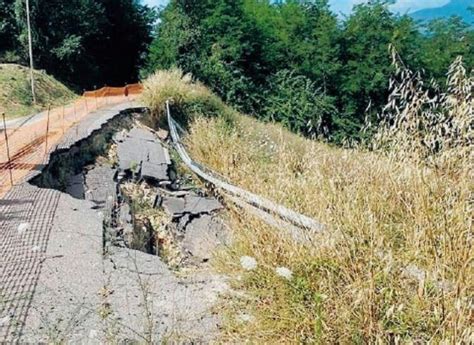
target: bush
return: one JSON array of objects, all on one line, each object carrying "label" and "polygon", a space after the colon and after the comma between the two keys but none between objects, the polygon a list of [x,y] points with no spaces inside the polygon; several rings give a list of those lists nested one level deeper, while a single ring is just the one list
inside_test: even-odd
[{"label": "bush", "polygon": [[338,111],[333,104],[333,99],[322,92],[308,77],[297,75],[292,71],[284,70],[277,73],[271,78],[269,90],[265,93],[264,97],[263,118],[273,122],[281,122],[284,126],[293,131],[312,137],[327,135],[331,115]]}]

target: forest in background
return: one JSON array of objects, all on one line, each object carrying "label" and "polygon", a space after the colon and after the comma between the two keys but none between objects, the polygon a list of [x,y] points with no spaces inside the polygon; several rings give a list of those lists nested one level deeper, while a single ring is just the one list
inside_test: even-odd
[{"label": "forest in background", "polygon": [[388,7],[390,1],[378,0],[355,6],[350,14],[342,19],[332,12],[326,0],[301,1],[237,0],[172,0],[159,14],[155,38],[151,45],[144,76],[156,70],[177,66],[210,87],[225,101],[240,110],[266,120],[278,121],[294,131],[312,137],[323,137],[338,144],[348,139],[361,139],[361,129],[368,123],[377,123],[378,114],[387,101],[390,75],[394,72],[388,47],[393,45],[409,68],[422,72],[426,83],[432,82],[432,90],[445,87],[445,76],[449,66],[458,55],[464,56],[464,65],[472,69],[474,58],[474,32],[471,26],[458,17],[436,20],[426,23],[417,22],[407,15],[393,14]]},{"label": "forest in background", "polygon": [[[426,83],[436,80],[431,89],[444,88],[445,73],[456,57],[461,55],[468,70],[472,69],[474,58],[474,32],[471,25],[456,17],[421,23],[406,15],[393,14],[388,7],[390,0],[377,0],[355,6],[348,16],[341,18],[331,11],[327,0],[173,0],[159,11],[144,5],[138,0],[30,0],[35,69],[43,69],[76,91],[135,82],[156,70],[178,67],[207,85],[225,101],[239,110],[264,120],[280,122],[295,132],[340,143],[348,139],[358,139],[370,133],[360,131],[368,123],[376,123],[381,109],[386,102],[389,90],[389,78],[393,71],[389,49],[390,44],[396,49],[408,67],[416,71],[422,71]],[[0,0],[0,63],[10,62],[28,65],[25,0]]]},{"label": "forest in background", "polygon": [[[38,69],[43,69],[76,91],[87,89],[99,88],[107,84],[111,86],[119,86],[137,81],[139,69],[143,63],[149,44],[152,39],[153,26],[156,21],[156,11],[144,5],[138,0],[30,0],[34,66]],[[28,65],[26,9],[25,0],[0,0],[0,63],[14,63]]]}]

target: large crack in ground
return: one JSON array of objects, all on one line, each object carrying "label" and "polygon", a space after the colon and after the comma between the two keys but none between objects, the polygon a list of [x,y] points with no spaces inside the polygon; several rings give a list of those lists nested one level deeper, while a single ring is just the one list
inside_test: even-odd
[{"label": "large crack in ground", "polygon": [[150,129],[142,125],[143,113],[118,117],[108,123],[99,131],[65,151],[54,153],[48,165],[39,176],[31,181],[34,185],[44,188],[53,188],[66,193],[75,198],[89,200],[95,204],[95,208],[104,218],[104,252],[111,245],[139,250],[149,254],[158,255],[175,267],[188,263],[198,264],[209,260],[212,252],[218,245],[227,244],[228,240],[224,225],[216,215],[223,207],[216,199],[206,196],[205,192],[192,185],[192,181],[181,178],[178,174],[163,141]]},{"label": "large crack in ground", "polygon": [[[221,216],[222,205],[193,184],[191,179],[179,176],[169,156],[164,139],[160,141],[156,131],[145,127],[142,121],[146,114],[126,114],[117,116],[69,149],[53,153],[48,164],[39,176],[29,182],[41,188],[55,189],[64,193],[53,223],[52,238],[47,254],[64,253],[58,259],[45,261],[39,284],[42,293],[35,295],[25,328],[25,341],[46,341],[67,340],[95,342],[116,342],[132,340],[141,342],[172,341],[209,342],[217,335],[220,319],[212,310],[220,293],[227,290],[225,278],[214,273],[207,262],[218,247],[228,244],[229,236]],[[183,271],[178,275],[174,274],[177,269]]]}]

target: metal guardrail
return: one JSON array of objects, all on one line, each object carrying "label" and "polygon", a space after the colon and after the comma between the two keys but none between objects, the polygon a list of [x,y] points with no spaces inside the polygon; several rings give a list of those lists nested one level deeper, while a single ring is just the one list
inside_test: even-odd
[{"label": "metal guardrail", "polygon": [[324,225],[309,217],[296,212],[283,206],[233,185],[223,181],[216,177],[211,170],[196,162],[191,159],[182,143],[178,132],[179,124],[172,118],[169,103],[167,100],[166,105],[167,118],[171,136],[174,145],[180,157],[187,167],[202,179],[212,184],[217,188],[222,190],[227,193],[242,200],[248,204],[266,212],[280,217],[281,219],[301,228],[317,233],[321,232],[325,229]]}]

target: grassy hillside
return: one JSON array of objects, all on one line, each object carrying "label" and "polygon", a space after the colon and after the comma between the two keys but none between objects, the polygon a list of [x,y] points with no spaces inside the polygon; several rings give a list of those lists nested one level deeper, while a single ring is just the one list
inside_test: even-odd
[{"label": "grassy hillside", "polygon": [[30,76],[28,68],[19,65],[11,64],[0,64],[0,114],[5,113],[8,118],[16,117],[33,114],[46,108],[50,104],[54,106],[60,105],[73,99],[75,94],[54,78],[41,71],[34,71],[36,91],[37,104],[33,105],[31,93],[31,88],[29,80]]},{"label": "grassy hillside", "polygon": [[[145,83],[144,98],[152,108],[158,120],[163,114],[163,101],[172,98],[174,114],[189,114],[190,125],[186,143],[192,157],[228,178],[233,183],[314,218],[327,225],[327,233],[314,239],[314,245],[300,245],[284,235],[281,229],[272,228],[253,216],[231,206],[228,214],[235,242],[214,259],[215,266],[229,276],[236,293],[226,297],[222,304],[226,319],[222,342],[280,343],[468,343],[471,335],[473,281],[472,260],[472,209],[469,201],[472,188],[472,178],[469,154],[460,149],[453,156],[440,154],[429,164],[410,155],[404,158],[389,151],[336,148],[292,134],[280,126],[261,122],[235,112],[224,105],[200,84],[193,84],[189,76],[181,79],[178,71],[159,72]],[[256,260],[257,268],[242,265],[242,256],[250,256]],[[449,110],[458,111],[471,103],[459,102],[464,94],[459,92],[456,105]],[[219,113],[226,115],[207,116]],[[410,138],[400,139],[409,142]]]}]

